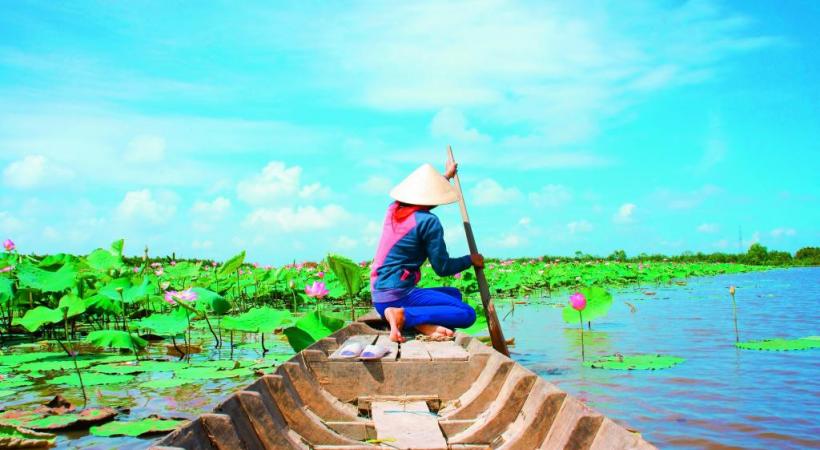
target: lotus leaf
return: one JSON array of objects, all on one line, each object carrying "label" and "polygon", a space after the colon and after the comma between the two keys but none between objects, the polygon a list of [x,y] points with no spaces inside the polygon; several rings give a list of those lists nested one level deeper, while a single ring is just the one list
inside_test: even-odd
[{"label": "lotus leaf", "polygon": [[27,262],[17,266],[16,273],[20,286],[35,289],[44,292],[61,292],[74,285],[77,273],[75,267],[69,263],[62,266],[58,271],[54,272],[41,269]]},{"label": "lotus leaf", "polygon": [[[587,303],[586,307],[582,312],[584,321],[592,321],[604,317],[608,312],[612,305],[612,295],[603,288],[598,286],[591,286],[580,289],[580,291],[586,298]],[[567,323],[579,323],[579,312],[569,306],[565,306],[562,312],[563,320]]]},{"label": "lotus leaf", "polygon": [[64,313],[66,318],[71,318],[80,315],[86,311],[86,306],[84,300],[73,294],[68,294],[61,298],[58,305],[58,310],[60,310]]},{"label": "lotus leaf", "polygon": [[246,254],[244,250],[242,252],[236,255],[225,262],[218,270],[219,275],[231,275],[239,269],[242,265]]},{"label": "lotus leaf", "polygon": [[9,449],[38,448],[47,448],[53,446],[56,438],[55,434],[37,432],[17,426],[7,425],[0,425],[0,448]]},{"label": "lotus leaf", "polygon": [[327,258],[328,265],[334,274],[342,285],[349,296],[355,296],[361,291],[363,284],[363,270],[359,265],[345,257],[330,254]]},{"label": "lotus leaf", "polygon": [[40,431],[53,431],[71,428],[83,428],[112,419],[117,415],[117,411],[112,408],[91,408],[76,412],[71,412],[60,414],[53,414],[45,413],[39,417],[30,419],[21,420],[20,425],[33,430]]},{"label": "lotus leaf", "polygon": [[48,359],[65,355],[64,353],[52,352],[33,352],[29,353],[21,353],[4,355],[0,355],[0,365],[15,367],[21,364],[39,360]]},{"label": "lotus leaf", "polygon": [[33,385],[34,383],[28,379],[19,375],[14,377],[10,377],[0,380],[0,389],[8,389],[27,386]]},{"label": "lotus leaf", "polygon": [[217,293],[201,287],[195,287],[191,290],[197,294],[197,305],[203,306],[212,311],[218,315],[226,314],[231,308],[231,304],[223,297]]},{"label": "lotus leaf", "polygon": [[820,348],[820,336],[809,336],[809,337],[794,339],[772,339],[752,341],[742,342],[735,344],[739,348],[749,350],[780,351],[787,351],[806,350]]},{"label": "lotus leaf", "polygon": [[182,333],[187,330],[188,324],[187,320],[184,315],[176,314],[153,314],[140,320],[137,324],[139,328],[143,328],[162,336],[175,336]]},{"label": "lotus leaf", "polygon": [[145,382],[140,384],[140,387],[143,387],[157,389],[176,387],[188,384],[197,383],[193,380],[187,379],[174,378],[165,379],[153,380]]},{"label": "lotus leaf", "polygon": [[301,351],[320,339],[324,338],[343,327],[345,323],[344,320],[315,311],[313,311],[298,319],[293,327],[286,328],[284,332],[292,348],[297,352]]},{"label": "lotus leaf", "polygon": [[16,393],[16,391],[14,390],[0,390],[0,398],[12,395]]},{"label": "lotus leaf", "polygon": [[175,372],[175,376],[180,379],[184,379],[203,380],[208,379],[210,380],[228,378],[253,376],[253,372],[246,368],[242,368],[226,370],[221,370],[216,368],[204,367],[190,367],[192,368],[183,369]]},{"label": "lotus leaf", "polygon": [[113,269],[122,267],[123,263],[121,255],[116,254],[108,250],[102,249],[97,249],[85,257],[85,260],[92,269],[99,272],[107,272]]},{"label": "lotus leaf", "polygon": [[656,370],[670,368],[685,361],[685,359],[677,357],[655,354],[621,355],[617,355],[605,356],[593,361],[584,361],[586,367],[616,370]]},{"label": "lotus leaf", "polygon": [[90,332],[86,338],[87,342],[100,347],[126,349],[137,350],[143,348],[147,345],[147,341],[139,337],[124,331],[116,330],[100,330]]},{"label": "lotus leaf", "polygon": [[282,327],[284,323],[291,319],[291,313],[286,310],[281,310],[268,307],[258,307],[248,311],[235,317],[227,317],[221,321],[221,325],[223,329],[256,333],[267,333],[272,332],[276,329]]},{"label": "lotus leaf", "polygon": [[[85,372],[82,376],[83,385],[87,387],[91,386],[113,384],[118,384],[131,382],[134,378],[134,376],[128,375],[111,375],[91,372]],[[57,377],[47,380],[46,383],[56,385],[67,385],[79,387],[80,385],[80,381],[76,373]]]},{"label": "lotus leaf", "polygon": [[16,318],[13,323],[22,326],[29,332],[35,332],[44,325],[58,323],[63,320],[63,312],[57,309],[53,309],[43,306],[39,306],[35,308],[28,310],[22,318]]},{"label": "lotus leaf", "polygon": [[135,437],[152,434],[166,433],[173,430],[179,426],[183,425],[188,421],[184,420],[180,420],[156,418],[148,418],[144,419],[131,421],[115,421],[99,426],[91,427],[90,433],[96,436],[106,437],[117,436],[128,436]]}]

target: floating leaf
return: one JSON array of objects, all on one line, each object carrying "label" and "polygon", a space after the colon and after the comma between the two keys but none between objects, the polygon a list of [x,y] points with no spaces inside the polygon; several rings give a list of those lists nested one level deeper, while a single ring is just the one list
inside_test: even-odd
[{"label": "floating leaf", "polygon": [[140,387],[159,389],[167,388],[176,387],[188,384],[196,383],[195,380],[175,378],[165,379],[153,380],[145,382],[140,384]]},{"label": "floating leaf", "polygon": [[55,434],[37,432],[17,426],[7,425],[0,425],[0,448],[5,449],[42,448],[47,448],[53,446],[56,438]]},{"label": "floating leaf", "polygon": [[24,377],[20,376],[11,377],[3,378],[0,382],[0,389],[8,389],[21,387],[33,385],[34,383],[28,379]]},{"label": "floating leaf", "polygon": [[73,428],[71,429],[83,428],[112,419],[117,415],[117,411],[112,408],[90,408],[77,412],[72,412],[61,414],[46,414],[39,418],[31,420],[24,420],[21,425],[27,428],[38,431],[53,431]]},{"label": "floating leaf", "polygon": [[616,370],[656,370],[670,368],[685,361],[685,359],[677,357],[655,354],[621,355],[617,355],[605,356],[592,361],[584,361],[586,367]]},{"label": "floating leaf", "polygon": [[[134,376],[126,375],[111,375],[91,372],[87,372],[82,375],[82,379],[84,386],[88,387],[89,386],[126,383],[131,382],[134,378]],[[78,387],[80,386],[80,381],[78,376],[75,372],[71,374],[57,377],[46,381],[47,384],[60,385],[68,385]]]},{"label": "floating leaf", "polygon": [[794,339],[779,339],[781,338],[742,342],[735,344],[739,348],[749,350],[778,351],[787,351],[806,350],[820,348],[820,336],[809,336],[809,337]]},{"label": "floating leaf", "polygon": [[175,376],[180,379],[204,380],[207,379],[211,380],[216,379],[253,376],[253,372],[246,368],[233,369],[229,370],[221,370],[216,368],[202,367],[190,367],[192,368],[183,369],[176,372]]},{"label": "floating leaf", "polygon": [[148,418],[144,419],[131,421],[118,421],[110,422],[101,426],[91,427],[90,433],[94,435],[103,437],[120,436],[127,436],[136,437],[151,434],[167,433],[188,422],[187,420],[182,420],[155,418]]},{"label": "floating leaf", "polygon": [[30,353],[20,353],[16,354],[0,355],[0,365],[9,366],[13,367],[22,364],[34,361],[58,357],[64,355],[64,353],[52,352],[32,352]]},{"label": "floating leaf", "polygon": [[13,390],[0,390],[0,398],[12,395],[13,394],[17,393],[17,391]]},{"label": "floating leaf", "polygon": [[151,360],[145,360],[138,363],[130,362],[126,364],[108,364],[91,367],[89,370],[100,373],[115,374],[129,374],[147,372],[170,372],[189,367],[188,364],[175,361]]},{"label": "floating leaf", "polygon": [[285,322],[291,319],[291,314],[288,310],[283,310],[266,307],[258,307],[248,311],[235,317],[227,317],[221,321],[222,328],[228,330],[240,331],[254,333],[265,333],[272,332],[276,329],[282,327]]},{"label": "floating leaf", "polygon": [[153,314],[140,320],[136,325],[140,328],[147,329],[154,333],[163,336],[175,336],[184,332],[188,327],[188,322],[184,314],[170,313],[172,314]]}]

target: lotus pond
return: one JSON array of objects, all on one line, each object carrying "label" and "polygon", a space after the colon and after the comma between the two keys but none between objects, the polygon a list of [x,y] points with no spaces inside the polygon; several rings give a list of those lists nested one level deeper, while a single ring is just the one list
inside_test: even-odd
[{"label": "lotus pond", "polygon": [[[193,261],[124,257],[122,240],[86,255],[24,255],[12,250],[0,255],[0,435],[44,439],[64,448],[143,448],[152,438],[143,433],[160,433],[213,408],[224,397],[308,345],[344,326],[345,321],[370,310],[366,262],[356,263],[334,254],[319,263],[292,264],[276,269],[246,262],[244,252],[225,262]],[[774,439],[781,446],[815,444],[808,419],[796,416],[769,425],[767,415],[781,414],[774,399],[816,410],[817,364],[809,360],[820,343],[816,338],[817,268],[771,271],[769,267],[709,263],[574,261],[540,259],[489,261],[487,273],[507,336],[516,338],[513,357],[608,414],[643,431],[651,441],[668,446],[694,447],[734,445],[767,447]],[[424,266],[421,286],[448,285],[458,287],[475,306],[477,285],[471,272],[442,280]],[[586,295],[585,323],[593,329],[585,331],[587,362],[580,362],[580,337],[575,311],[565,305],[570,294],[578,289]],[[783,337],[807,339],[735,343],[727,285],[737,284],[742,340]],[[805,350],[770,355],[753,348],[789,346]],[[487,323],[480,319],[467,333],[485,333]],[[645,366],[665,370],[625,372],[618,370]],[[30,430],[57,432],[57,437],[33,435]],[[808,393],[805,399],[789,390]]]}]

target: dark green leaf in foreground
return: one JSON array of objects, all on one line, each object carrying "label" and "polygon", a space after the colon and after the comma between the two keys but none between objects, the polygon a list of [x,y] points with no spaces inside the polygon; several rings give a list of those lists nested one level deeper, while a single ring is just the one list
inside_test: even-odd
[{"label": "dark green leaf in foreground", "polygon": [[87,342],[100,347],[111,348],[138,350],[146,346],[148,342],[141,338],[124,331],[114,330],[99,330],[90,332],[86,338]]},{"label": "dark green leaf in foreground", "polygon": [[332,333],[342,328],[345,324],[344,320],[321,313],[318,311],[313,311],[298,319],[293,327],[286,328],[284,332],[292,348],[297,352],[302,350],[318,340],[326,337]]},{"label": "dark green leaf in foreground", "polygon": [[31,448],[47,448],[53,445],[56,437],[54,434],[37,432],[16,426],[4,425],[0,425],[0,448],[4,449]]},{"label": "dark green leaf in foreground", "polygon": [[615,370],[656,370],[670,368],[686,360],[678,357],[655,354],[640,354],[638,355],[617,355],[605,356],[595,360],[583,362],[586,367]]},{"label": "dark green leaf in foreground", "polygon": [[778,351],[787,351],[806,350],[820,348],[820,336],[809,336],[809,337],[794,339],[772,339],[742,342],[735,344],[739,348],[749,350]]},{"label": "dark green leaf in foreground", "polygon": [[150,434],[156,434],[170,432],[188,421],[180,420],[153,418],[147,418],[145,419],[130,421],[115,421],[99,426],[91,427],[90,433],[94,435],[103,437],[120,436],[128,436],[135,437]]}]

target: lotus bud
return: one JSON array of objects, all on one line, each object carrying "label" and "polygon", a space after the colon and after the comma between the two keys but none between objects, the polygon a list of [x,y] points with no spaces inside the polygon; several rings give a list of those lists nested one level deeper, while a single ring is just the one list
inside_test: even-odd
[{"label": "lotus bud", "polygon": [[734,296],[735,294],[735,285],[734,287],[733,285],[729,287],[729,291],[730,295]]},{"label": "lotus bud", "polygon": [[122,287],[119,287],[115,288],[116,292],[120,294],[122,294],[122,293],[124,289]]}]

